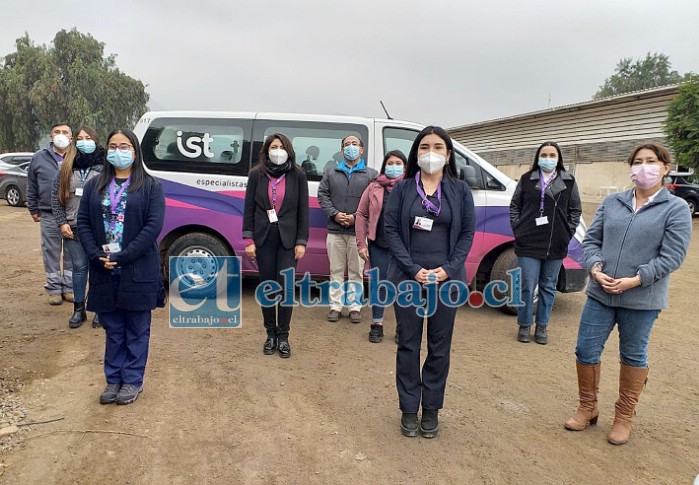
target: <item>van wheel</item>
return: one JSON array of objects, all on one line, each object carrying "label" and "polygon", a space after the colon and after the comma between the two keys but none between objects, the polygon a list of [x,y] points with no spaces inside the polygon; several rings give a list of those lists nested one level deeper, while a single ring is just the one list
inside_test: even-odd
[{"label": "van wheel", "polygon": [[[491,280],[500,280],[508,282],[510,278],[506,271],[508,271],[518,267],[518,261],[513,249],[508,249],[501,253],[496,260],[491,271]],[[511,315],[517,315],[517,307],[504,305],[499,309],[504,313]],[[511,300],[511,288],[508,288],[508,293],[506,294],[496,292],[496,296],[499,298],[507,297]],[[538,291],[535,287],[534,296],[533,309],[536,306],[538,298]]]},{"label": "van wheel", "polygon": [[220,256],[231,256],[231,252],[225,244],[218,238],[205,233],[191,233],[180,237],[173,242],[168,249],[164,266],[165,281],[169,283],[170,279],[170,257],[181,257],[173,263],[178,276],[182,276],[182,282],[188,287],[206,290],[212,285],[216,283],[216,275],[220,269],[215,257]]}]

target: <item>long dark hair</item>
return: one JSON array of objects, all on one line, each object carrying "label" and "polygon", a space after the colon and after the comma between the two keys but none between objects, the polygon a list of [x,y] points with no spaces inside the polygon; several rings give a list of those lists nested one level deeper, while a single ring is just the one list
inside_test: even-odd
[{"label": "long dark hair", "polygon": [[407,160],[404,154],[399,150],[392,150],[385,154],[380,171],[380,174],[385,174],[386,165],[389,158],[393,156],[399,158],[403,163],[405,167],[407,164]]},{"label": "long dark hair", "polygon": [[[252,170],[258,170],[269,173],[274,176],[286,173],[292,170],[296,170],[300,171],[300,169],[296,164],[295,152],[291,140],[286,136],[280,133],[274,133],[266,138],[259,152],[257,161]],[[280,140],[282,146],[288,155],[287,162],[279,166],[272,163],[269,159],[269,148],[276,139]]]},{"label": "long dark hair", "polygon": [[[134,161],[132,167],[131,179],[127,191],[132,192],[139,190],[146,182],[150,183],[153,179],[145,170],[143,162],[142,152],[140,144],[136,136],[131,130],[125,129],[116,129],[109,134],[107,138],[106,145],[108,147],[112,137],[118,134],[126,136],[133,147],[134,151]],[[116,174],[114,167],[111,163],[107,162],[97,181],[97,189],[101,194],[111,182]]]},{"label": "long dark hair", "polygon": [[539,169],[538,161],[542,148],[550,146],[555,148],[557,152],[558,156],[558,162],[556,168],[557,171],[565,171],[565,167],[563,164],[563,157],[561,149],[557,143],[550,141],[548,141],[541,144],[538,148],[535,154],[534,160],[531,171],[535,171]]},{"label": "long dark hair", "polygon": [[449,177],[453,178],[457,177],[455,155],[452,140],[443,128],[436,126],[427,126],[420,132],[414,141],[408,156],[405,172],[405,179],[415,176],[420,170],[417,161],[417,156],[419,145],[424,137],[431,134],[435,134],[443,140],[450,154],[444,170],[444,174]]}]

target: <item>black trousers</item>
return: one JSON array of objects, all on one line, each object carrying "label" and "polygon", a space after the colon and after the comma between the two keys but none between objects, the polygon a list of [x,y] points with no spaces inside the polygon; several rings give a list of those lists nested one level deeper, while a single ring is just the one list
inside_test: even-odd
[{"label": "black trousers", "polygon": [[[294,249],[287,249],[283,247],[280,237],[277,224],[272,224],[264,244],[256,249],[256,256],[259,272],[260,282],[271,280],[278,281],[283,287],[284,281],[279,272],[292,267],[296,268],[297,263]],[[288,337],[293,307],[276,305],[276,307],[262,307],[263,322],[268,336]],[[274,298],[274,293],[269,298]]]},{"label": "black trousers", "polygon": [[424,319],[416,314],[416,308],[394,306],[399,331],[396,364],[396,380],[401,412],[414,413],[419,411],[421,401],[423,410],[440,410],[443,406],[444,396],[450,361],[450,351],[455,318],[457,309],[446,306],[439,302],[435,314],[427,318],[427,341],[428,353],[421,372],[420,365],[420,354],[424,323]]}]

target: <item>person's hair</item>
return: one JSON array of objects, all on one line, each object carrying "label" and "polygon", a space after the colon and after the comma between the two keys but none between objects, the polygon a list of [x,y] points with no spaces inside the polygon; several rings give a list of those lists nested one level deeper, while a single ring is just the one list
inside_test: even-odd
[{"label": "person's hair", "polygon": [[274,133],[266,138],[259,152],[257,164],[252,169],[260,169],[264,170],[264,168],[269,156],[269,148],[276,138],[281,142],[283,148],[288,154],[288,159],[291,163],[292,169],[300,170],[296,163],[295,152],[291,140],[286,136],[280,133]]},{"label": "person's hair", "polygon": [[98,146],[99,144],[99,137],[96,131],[89,126],[83,125],[77,132],[77,134],[71,142],[65,156],[59,172],[58,201],[65,206],[70,196],[70,184],[73,168],[73,163],[76,157],[79,153],[77,149],[77,136],[81,131],[85,131]]},{"label": "person's hair", "polygon": [[394,150],[385,154],[382,165],[380,170],[380,174],[385,174],[386,165],[389,158],[392,157],[397,157],[403,162],[404,166],[404,171],[407,164],[407,160],[404,154],[399,150]]},{"label": "person's hair", "polygon": [[420,169],[418,163],[418,149],[421,142],[424,137],[431,134],[435,134],[443,140],[449,153],[449,157],[444,169],[444,174],[453,178],[457,177],[455,155],[452,140],[443,128],[436,126],[427,126],[420,132],[414,141],[411,148],[407,159],[407,163],[405,171],[405,179],[416,176]]},{"label": "person's hair", "polygon": [[534,159],[531,170],[534,171],[539,169],[539,158],[541,150],[545,147],[553,147],[557,150],[558,159],[557,163],[556,170],[561,171],[565,171],[565,168],[563,164],[563,158],[562,151],[559,145],[556,142],[548,141],[541,144],[538,148],[535,154]]},{"label": "person's hair", "polygon": [[[144,167],[141,146],[136,136],[131,130],[125,129],[117,129],[108,134],[106,145],[107,148],[113,136],[120,134],[126,136],[133,147],[134,153],[134,161],[132,166],[131,179],[127,191],[132,192],[139,190],[145,182],[152,182],[152,177],[146,172]],[[114,167],[111,163],[106,163],[97,181],[97,189],[100,193],[104,193],[105,188],[109,185],[116,174]]]},{"label": "person's hair", "polygon": [[344,144],[346,139],[350,137],[354,137],[358,139],[359,141],[359,145],[360,147],[364,147],[363,141],[362,140],[359,136],[355,135],[346,135],[341,141],[341,149],[344,149]]},{"label": "person's hair", "polygon": [[629,165],[633,165],[633,163],[639,151],[643,149],[647,149],[653,151],[656,155],[659,161],[660,161],[667,165],[672,163],[671,159],[671,155],[667,148],[661,144],[653,142],[637,146],[632,152],[627,161]]},{"label": "person's hair", "polygon": [[72,135],[72,130],[69,124],[65,122],[60,122],[58,123],[54,123],[50,128],[49,133],[51,133],[54,129],[55,128],[61,126],[67,126],[69,130],[71,133]]}]

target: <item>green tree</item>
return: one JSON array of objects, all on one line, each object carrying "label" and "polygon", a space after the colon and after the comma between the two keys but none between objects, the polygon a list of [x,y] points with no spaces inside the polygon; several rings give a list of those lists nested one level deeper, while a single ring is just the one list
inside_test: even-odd
[{"label": "green tree", "polygon": [[699,169],[699,76],[695,75],[680,85],[678,94],[671,102],[668,107],[668,112],[665,129],[667,143],[673,150],[675,154],[675,160],[678,165]]},{"label": "green tree", "polygon": [[66,122],[74,128],[86,124],[94,127],[102,137],[115,128],[132,127],[147,107],[149,97],[142,82],[132,78],[118,69],[114,55],[104,56],[104,44],[87,35],[74,30],[62,30],[56,34],[50,47],[34,45],[27,33],[16,41],[16,51],[6,56],[0,66],[0,149],[35,150],[40,139],[47,134],[51,125],[57,122]]},{"label": "green tree", "polygon": [[594,95],[592,99],[599,99],[611,96],[623,94],[635,91],[649,89],[679,83],[688,78],[692,73],[681,75],[676,71],[671,71],[671,64],[668,56],[664,54],[652,54],[648,53],[645,59],[640,59],[634,62],[632,58],[624,58],[619,61],[612,76],[606,79],[604,83]]}]

